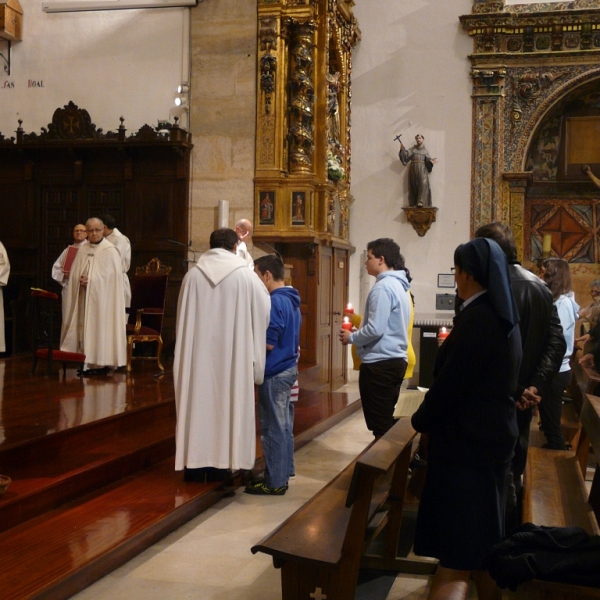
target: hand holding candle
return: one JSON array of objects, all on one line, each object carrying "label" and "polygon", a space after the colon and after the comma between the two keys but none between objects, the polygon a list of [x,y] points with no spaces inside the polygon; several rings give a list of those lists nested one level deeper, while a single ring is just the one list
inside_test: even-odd
[{"label": "hand holding candle", "polygon": [[344,345],[349,344],[349,338],[352,332],[353,326],[348,317],[344,317],[344,320],[341,327],[339,335],[340,342]]},{"label": "hand holding candle", "polygon": [[446,327],[442,327],[438,334],[438,346],[441,346],[444,341],[445,341],[449,334],[449,332]]}]

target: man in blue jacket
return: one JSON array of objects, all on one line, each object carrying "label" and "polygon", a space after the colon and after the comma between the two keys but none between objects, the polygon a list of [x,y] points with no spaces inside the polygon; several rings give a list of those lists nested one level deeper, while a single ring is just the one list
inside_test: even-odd
[{"label": "man in blue jacket", "polygon": [[258,388],[258,404],[261,433],[261,441],[266,467],[264,481],[253,482],[244,489],[246,493],[258,495],[284,495],[288,488],[288,483],[293,457],[293,411],[290,406],[291,389],[298,376],[299,338],[301,321],[299,293],[295,288],[284,285],[284,263],[276,256],[269,255],[258,258],[254,263],[255,271],[270,293],[271,301],[270,321],[266,336],[267,352],[264,381]]},{"label": "man in blue jacket", "polygon": [[366,425],[377,439],[390,429],[394,423],[393,414],[407,366],[408,328],[410,313],[410,304],[408,295],[409,283],[403,268],[404,262],[399,246],[390,238],[381,238],[370,242],[367,246],[367,258],[365,265],[368,274],[376,277],[376,281],[367,298],[364,317],[361,328],[352,332],[342,329],[339,336],[343,345],[354,344],[362,361],[359,374],[359,388]]}]

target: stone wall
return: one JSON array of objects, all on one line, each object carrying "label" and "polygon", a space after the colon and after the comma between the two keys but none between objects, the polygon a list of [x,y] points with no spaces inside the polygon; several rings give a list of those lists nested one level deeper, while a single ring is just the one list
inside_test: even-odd
[{"label": "stone wall", "polygon": [[218,200],[229,200],[229,226],[232,227],[239,218],[253,218],[256,73],[256,30],[257,8],[256,0],[206,0],[191,10],[191,98],[190,129],[194,146],[192,161],[192,182],[190,213],[190,233],[194,248],[204,251],[208,248],[208,237],[217,224]]}]

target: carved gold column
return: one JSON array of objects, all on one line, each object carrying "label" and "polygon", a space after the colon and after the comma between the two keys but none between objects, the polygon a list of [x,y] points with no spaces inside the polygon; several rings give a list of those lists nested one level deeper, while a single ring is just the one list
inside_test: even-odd
[{"label": "carved gold column", "polygon": [[499,142],[503,137],[503,117],[504,83],[507,71],[503,68],[489,69],[473,68],[471,72],[473,83],[473,129],[472,152],[471,220],[472,232],[482,225],[500,219],[502,194],[498,183],[502,170],[501,150]]},{"label": "carved gold column", "polygon": [[255,196],[255,239],[316,239],[328,244],[349,245],[349,230],[350,206],[353,200],[350,190],[351,152],[350,136],[351,120],[351,51],[360,38],[360,31],[352,11],[353,0],[258,0],[258,79]]},{"label": "carved gold column", "polygon": [[522,262],[526,254],[524,251],[524,214],[525,200],[528,186],[532,183],[532,174],[527,172],[519,173],[503,173],[504,185],[504,199],[503,206],[507,208],[507,213],[497,220],[509,224],[513,232],[517,249],[518,258]]}]

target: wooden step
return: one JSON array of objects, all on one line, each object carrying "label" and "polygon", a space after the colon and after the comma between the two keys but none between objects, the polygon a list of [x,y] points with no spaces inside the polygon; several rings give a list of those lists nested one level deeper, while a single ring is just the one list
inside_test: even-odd
[{"label": "wooden step", "polygon": [[231,485],[239,485],[240,478],[232,482],[208,484],[184,483],[181,471],[175,473],[173,459],[169,458],[121,481],[5,531],[0,537],[0,583],[1,597],[5,600],[20,600],[26,598],[61,599],[68,598],[121,565],[231,492]]},{"label": "wooden step", "polygon": [[[0,597],[12,600],[35,598],[68,598],[132,558],[216,502],[242,481],[239,474],[230,482],[206,484],[184,483],[181,472],[174,472],[175,405],[172,375],[156,380],[154,370],[141,367],[129,378],[117,373],[111,378],[83,381],[67,370],[67,378],[30,377],[30,361],[17,358],[3,362],[3,400],[0,422],[5,438],[0,437],[0,473],[10,475],[14,482],[0,499],[0,558],[3,562],[0,578]],[[305,443],[360,406],[356,394],[301,389],[295,420],[296,448]],[[308,367],[307,379],[318,374],[318,368]],[[257,442],[260,465],[260,437]]]},{"label": "wooden step", "polygon": [[137,421],[134,414],[120,419],[108,419],[86,428],[45,437],[25,447],[0,452],[2,472],[9,475],[13,480],[8,490],[0,499],[0,532],[10,528],[73,499],[110,484],[173,455],[175,450],[175,419],[173,402],[166,406],[148,407],[137,413]]}]

